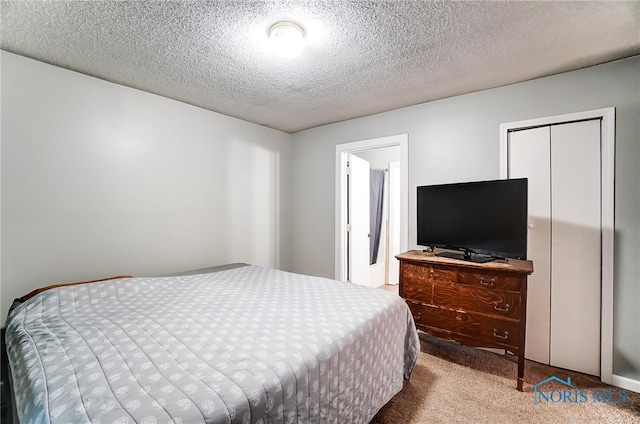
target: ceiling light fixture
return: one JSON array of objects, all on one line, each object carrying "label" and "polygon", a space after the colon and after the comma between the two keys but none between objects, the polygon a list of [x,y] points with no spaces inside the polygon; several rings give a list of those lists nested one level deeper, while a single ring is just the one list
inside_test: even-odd
[{"label": "ceiling light fixture", "polygon": [[289,21],[282,21],[276,23],[270,27],[269,34],[270,42],[275,53],[279,56],[285,58],[292,58],[298,56],[303,50],[305,45],[304,30],[298,25]]}]

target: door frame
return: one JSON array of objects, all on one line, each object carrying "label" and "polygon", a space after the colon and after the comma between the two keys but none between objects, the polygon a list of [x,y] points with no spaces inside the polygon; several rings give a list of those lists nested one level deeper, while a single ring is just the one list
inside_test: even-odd
[{"label": "door frame", "polygon": [[600,344],[601,355],[600,372],[602,381],[609,384],[614,384],[613,379],[613,295],[614,273],[614,200],[615,154],[615,107],[600,109],[500,124],[500,177],[504,179],[508,178],[508,135],[510,131],[527,129],[551,125],[596,119],[601,119],[601,241],[602,272],[601,277],[601,331]]},{"label": "door frame", "polygon": [[395,135],[340,144],[336,145],[336,155],[335,168],[336,172],[335,191],[335,279],[346,282],[347,253],[346,238],[347,216],[347,183],[346,173],[347,157],[349,153],[355,153],[382,148],[400,146],[400,249],[406,252],[408,244],[408,134]]},{"label": "door frame", "polygon": [[[400,253],[407,250],[406,245],[403,251],[400,245],[400,227],[396,225],[397,220],[402,223],[400,207],[400,196],[403,191],[400,182],[400,173],[402,168],[399,162],[395,161],[389,163],[388,167],[389,171],[388,209],[389,224],[387,227],[387,238],[388,242],[386,250],[388,269],[385,269],[385,283],[395,285],[399,284],[399,263],[395,258],[394,249],[391,248],[394,246],[393,240],[396,240],[398,244],[397,248]],[[397,272],[395,278],[392,278],[392,270]]]}]

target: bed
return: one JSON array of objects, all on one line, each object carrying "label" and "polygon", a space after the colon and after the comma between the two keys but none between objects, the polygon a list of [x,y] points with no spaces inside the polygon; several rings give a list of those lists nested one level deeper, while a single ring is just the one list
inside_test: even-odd
[{"label": "bed", "polygon": [[251,265],[236,265],[161,277],[121,278],[52,288],[39,292],[11,309],[7,323],[6,342],[17,415],[21,423],[294,423],[366,423],[400,390],[415,366],[420,346],[411,313],[402,298],[385,291]]}]

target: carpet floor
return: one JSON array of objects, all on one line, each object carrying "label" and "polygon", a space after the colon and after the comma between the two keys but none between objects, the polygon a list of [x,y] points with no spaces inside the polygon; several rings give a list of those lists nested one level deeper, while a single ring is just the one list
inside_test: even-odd
[{"label": "carpet floor", "polygon": [[[421,333],[421,354],[410,380],[405,382],[403,389],[374,417],[371,424],[485,423],[640,423],[640,394],[604,384],[595,377],[545,365],[526,360],[524,392],[516,391],[517,360],[513,356],[499,354],[439,340]],[[551,395],[549,402],[539,397],[540,401],[534,404],[534,390],[532,386],[554,375],[565,381],[570,378],[575,390],[554,380],[537,388]],[[608,397],[612,402],[597,401]],[[563,395],[566,402],[559,401]]]}]

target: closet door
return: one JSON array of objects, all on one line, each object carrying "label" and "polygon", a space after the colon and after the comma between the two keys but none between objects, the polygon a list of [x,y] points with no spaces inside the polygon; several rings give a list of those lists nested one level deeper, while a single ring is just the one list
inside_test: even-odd
[{"label": "closet door", "polygon": [[529,278],[527,303],[526,358],[540,362],[593,375],[600,375],[601,269],[601,170],[600,120],[561,124],[511,132],[508,139],[508,178],[525,177],[529,179],[528,259],[533,260],[534,272]]},{"label": "closet door", "polygon": [[593,375],[600,375],[601,235],[601,221],[600,176],[601,164],[600,119],[581,122],[551,126],[551,201],[552,209],[551,246],[551,322],[550,365],[574,370]]},{"label": "closet door", "polygon": [[509,178],[528,178],[528,235],[527,258],[533,261],[535,271],[528,278],[526,337],[525,357],[549,365],[550,340],[551,276],[551,256],[549,247],[551,243],[550,148],[550,127],[542,127],[533,129],[512,132],[508,134]]}]

